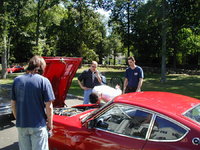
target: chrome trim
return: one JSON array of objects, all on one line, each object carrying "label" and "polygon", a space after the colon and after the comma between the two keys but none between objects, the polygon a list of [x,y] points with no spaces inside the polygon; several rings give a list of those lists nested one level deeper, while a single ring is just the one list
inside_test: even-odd
[{"label": "chrome trim", "polygon": [[200,104],[198,104],[194,106],[189,109],[183,113],[182,114],[183,116],[199,124],[200,124],[200,122],[198,122],[198,121],[191,118],[185,115],[186,113],[195,108],[199,106],[200,106]]},{"label": "chrome trim", "polygon": [[103,112],[109,108],[113,105],[113,100],[112,100],[108,102],[104,105],[98,109],[93,111],[88,114],[90,115],[86,115],[88,116],[82,118],[81,121],[82,125],[83,124],[88,120],[92,118],[96,118],[95,117],[99,115],[97,114],[103,114],[100,112]]},{"label": "chrome trim", "polygon": [[192,139],[192,143],[195,145],[199,145],[200,143],[200,139],[196,137]]},{"label": "chrome trim", "polygon": [[94,115],[93,118],[97,118],[98,117],[106,112],[108,111],[106,110],[109,110],[114,107],[116,103],[113,103],[110,105],[102,111],[99,112]]},{"label": "chrome trim", "polygon": [[[189,109],[182,113],[182,115],[186,116],[185,115],[186,113],[191,110],[194,109],[194,108],[199,106],[200,104],[196,104],[198,105],[195,105]],[[191,118],[190,117],[190,119],[191,119]]]},{"label": "chrome trim", "polygon": [[11,106],[9,105],[7,106],[0,107],[0,116],[7,115],[8,115],[12,114]]},{"label": "chrome trim", "polygon": [[153,112],[153,115],[148,129],[145,139],[148,140],[151,134],[151,132],[153,128],[153,127],[155,120],[156,116]]}]

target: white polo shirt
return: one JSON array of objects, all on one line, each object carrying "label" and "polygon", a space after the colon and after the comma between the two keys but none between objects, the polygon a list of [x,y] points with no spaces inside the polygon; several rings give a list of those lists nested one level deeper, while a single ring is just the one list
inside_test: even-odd
[{"label": "white polo shirt", "polygon": [[95,86],[92,91],[92,93],[93,93],[97,94],[100,98],[101,99],[105,101],[106,102],[111,100],[115,97],[122,94],[122,90],[119,88],[113,88],[109,86],[105,85],[98,85],[100,86]]}]

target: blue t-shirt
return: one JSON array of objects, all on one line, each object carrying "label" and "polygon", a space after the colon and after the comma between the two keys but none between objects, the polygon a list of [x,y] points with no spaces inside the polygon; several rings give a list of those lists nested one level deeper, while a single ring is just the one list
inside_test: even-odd
[{"label": "blue t-shirt", "polygon": [[46,122],[45,103],[46,102],[50,101],[55,99],[54,93],[50,81],[46,78],[38,74],[25,74],[15,78],[12,88],[12,100],[16,101],[16,112],[17,110],[16,119],[16,126],[19,127],[30,127],[35,128],[42,127],[46,126]]},{"label": "blue t-shirt", "polygon": [[125,78],[129,79],[128,80],[128,85],[126,86],[131,87],[137,88],[136,87],[138,86],[139,80],[140,78],[144,78],[144,76],[142,68],[138,66],[137,65],[135,69],[131,69],[130,67],[127,68],[125,74]]}]

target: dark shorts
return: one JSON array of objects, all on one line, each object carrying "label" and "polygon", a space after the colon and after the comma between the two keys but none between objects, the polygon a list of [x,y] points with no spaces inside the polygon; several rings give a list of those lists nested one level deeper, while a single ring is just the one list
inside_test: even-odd
[{"label": "dark shorts", "polygon": [[137,88],[138,87],[126,87],[125,92],[126,93],[136,92]]}]

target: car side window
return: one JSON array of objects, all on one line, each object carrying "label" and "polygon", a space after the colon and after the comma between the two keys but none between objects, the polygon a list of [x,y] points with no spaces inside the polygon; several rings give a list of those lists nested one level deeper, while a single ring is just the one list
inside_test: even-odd
[{"label": "car side window", "polygon": [[112,108],[99,117],[97,118],[97,122],[96,126],[97,128],[105,130],[119,134],[121,134],[132,137],[139,138],[145,138],[152,116],[153,115],[149,113],[134,107],[128,105],[116,104]]},{"label": "car side window", "polygon": [[170,140],[177,140],[184,136],[187,132],[187,130],[173,122],[161,117],[157,116],[154,123],[154,126],[151,133],[150,138],[150,139],[159,140],[165,140],[163,141]]},{"label": "car side window", "polygon": [[193,120],[198,123],[200,123],[200,105],[196,106],[190,110],[185,113],[184,115],[189,118]]}]

